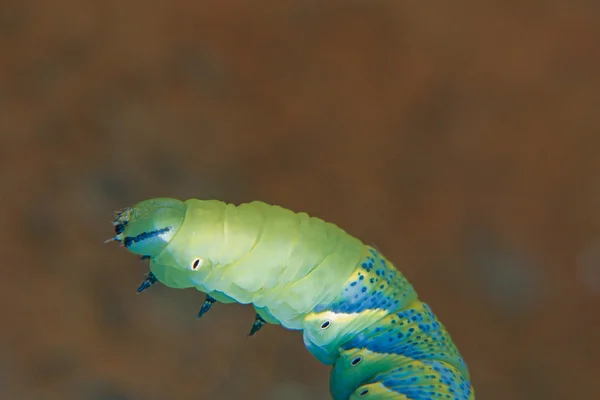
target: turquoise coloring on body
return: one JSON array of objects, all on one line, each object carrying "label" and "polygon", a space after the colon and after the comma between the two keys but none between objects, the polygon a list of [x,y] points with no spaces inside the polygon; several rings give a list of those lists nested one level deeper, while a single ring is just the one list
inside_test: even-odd
[{"label": "turquoise coloring on body", "polygon": [[215,302],[252,304],[258,314],[249,334],[254,334],[266,323],[279,324],[288,329],[301,330],[306,348],[321,362],[332,366],[330,390],[334,400],[359,399],[435,399],[474,400],[475,396],[466,365],[447,331],[428,305],[420,301],[412,285],[380,252],[351,236],[337,226],[317,218],[260,202],[235,205],[213,200],[180,200],[165,198],[143,201],[118,213],[114,223],[115,239],[131,252],[150,261],[150,273],[137,291],[143,291],[158,282],[173,288],[194,288],[208,295],[199,312],[199,317],[208,312]]}]

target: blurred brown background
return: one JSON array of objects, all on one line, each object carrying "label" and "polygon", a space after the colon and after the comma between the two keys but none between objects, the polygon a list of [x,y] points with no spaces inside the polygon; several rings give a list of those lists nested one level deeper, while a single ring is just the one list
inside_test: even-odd
[{"label": "blurred brown background", "polygon": [[2,259],[0,343],[0,398],[112,400],[151,399],[328,399],[328,368],[317,363],[304,348],[300,334],[269,326],[252,338],[245,337],[254,318],[250,307],[218,304],[201,322],[194,319],[204,297],[195,290],[170,290],[159,285],[138,297],[134,293],[148,267],[116,245],[101,244],[112,234],[112,211],[149,197],[216,198],[237,203],[259,199],[325,218],[380,249],[401,269],[450,330],[469,365],[479,399],[600,399],[600,156],[600,3],[595,1],[389,2],[243,1],[4,1],[0,9],[0,247]]}]

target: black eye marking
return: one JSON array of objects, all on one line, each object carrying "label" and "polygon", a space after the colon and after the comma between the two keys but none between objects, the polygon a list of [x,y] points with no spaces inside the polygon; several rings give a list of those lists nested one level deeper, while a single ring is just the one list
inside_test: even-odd
[{"label": "black eye marking", "polygon": [[322,328],[320,329],[326,329],[330,326],[330,322],[331,321],[327,320],[323,322],[320,327]]},{"label": "black eye marking", "polygon": [[115,225],[114,229],[116,234],[119,235],[124,232],[125,228],[125,226],[126,225],[118,223],[120,224]]},{"label": "black eye marking", "polygon": [[192,269],[195,270],[198,268],[202,260],[200,258],[196,258],[193,263],[192,265]]},{"label": "black eye marking", "polygon": [[369,394],[369,389],[363,389],[359,394],[359,396],[363,396],[367,394],[368,392]]},{"label": "black eye marking", "polygon": [[125,237],[123,241],[123,243],[125,247],[129,247],[133,244],[139,242],[147,240],[164,233],[170,231],[171,227],[167,227],[165,228],[156,230],[148,232],[144,232],[134,237]]},{"label": "black eye marking", "polygon": [[354,366],[358,365],[362,360],[362,356],[361,358],[360,356],[355,358],[351,361],[351,365]]}]

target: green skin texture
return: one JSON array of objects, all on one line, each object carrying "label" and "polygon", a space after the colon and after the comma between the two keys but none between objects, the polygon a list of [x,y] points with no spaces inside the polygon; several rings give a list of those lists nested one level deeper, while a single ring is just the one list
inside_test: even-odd
[{"label": "green skin texture", "polygon": [[[132,253],[149,257],[151,270],[160,283],[173,288],[195,288],[224,303],[251,304],[266,322],[281,325],[287,329],[302,330],[307,348],[320,362],[333,365],[330,381],[333,399],[426,399],[425,382],[430,393],[442,396],[437,398],[475,399],[467,369],[445,328],[440,323],[435,344],[422,338],[420,345],[428,345],[432,353],[417,360],[403,354],[381,353],[365,348],[347,348],[347,343],[362,332],[375,337],[383,330],[397,328],[396,320],[400,321],[404,333],[411,326],[424,338],[431,337],[408,317],[404,320],[393,313],[409,308],[426,316],[424,322],[437,322],[432,314],[427,321],[426,306],[419,301],[413,288],[396,269],[388,290],[393,291],[398,305],[392,313],[378,308],[345,313],[327,306],[336,302],[343,291],[355,286],[362,271],[361,283],[375,276],[375,271],[364,271],[359,265],[375,251],[337,226],[317,218],[260,202],[253,202],[237,206],[219,201],[190,199],[184,202],[168,198],[157,198],[143,201],[119,213],[114,225],[123,224],[124,230],[115,236]],[[394,385],[401,387],[393,389],[385,379],[400,374]],[[401,383],[410,378],[405,370],[415,375],[417,383]],[[385,257],[377,255],[385,265]],[[462,395],[454,398],[458,390]],[[435,369],[431,362],[437,362]]]}]

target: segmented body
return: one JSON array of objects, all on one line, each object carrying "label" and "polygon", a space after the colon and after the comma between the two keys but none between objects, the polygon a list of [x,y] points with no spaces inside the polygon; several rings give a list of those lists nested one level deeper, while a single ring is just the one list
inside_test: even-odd
[{"label": "segmented body", "polygon": [[149,258],[153,278],[168,286],[178,288],[196,288],[210,296],[211,301],[251,303],[263,321],[302,331],[306,347],[321,362],[333,366],[330,379],[330,390],[334,400],[357,399],[439,399],[470,400],[475,398],[466,366],[450,336],[428,306],[419,300],[411,284],[380,252],[349,235],[337,226],[309,216],[259,202],[254,202],[237,206],[216,201],[151,199],[121,213],[115,222],[116,240],[120,241],[131,251]]}]

